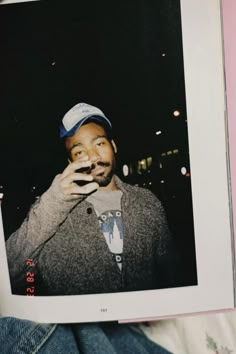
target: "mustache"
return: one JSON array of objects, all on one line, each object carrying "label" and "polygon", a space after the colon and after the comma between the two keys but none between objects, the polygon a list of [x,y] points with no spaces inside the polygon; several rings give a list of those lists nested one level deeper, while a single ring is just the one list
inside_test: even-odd
[{"label": "mustache", "polygon": [[97,166],[104,167],[108,167],[112,165],[108,162],[99,161],[95,163],[94,163],[89,167],[84,167],[76,170],[76,172],[90,174]]}]

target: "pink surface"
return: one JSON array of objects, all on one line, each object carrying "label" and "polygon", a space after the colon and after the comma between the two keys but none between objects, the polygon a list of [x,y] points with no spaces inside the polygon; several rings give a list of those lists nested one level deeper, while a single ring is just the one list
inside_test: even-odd
[{"label": "pink surface", "polygon": [[231,169],[232,189],[232,194],[234,213],[234,232],[236,236],[236,157],[235,153],[236,149],[236,41],[235,37],[236,33],[236,0],[222,0],[223,12],[223,22],[225,58],[226,83],[228,116],[229,128],[230,156]]}]

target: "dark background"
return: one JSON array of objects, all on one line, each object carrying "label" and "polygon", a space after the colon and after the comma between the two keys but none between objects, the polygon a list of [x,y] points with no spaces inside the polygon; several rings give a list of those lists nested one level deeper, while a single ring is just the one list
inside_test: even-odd
[{"label": "dark background", "polygon": [[[6,238],[19,226],[26,214],[31,203],[48,188],[54,176],[66,167],[66,154],[58,135],[60,122],[66,111],[79,102],[85,102],[99,107],[112,122],[118,149],[118,165],[117,174],[125,181],[151,189],[160,199],[164,205],[169,223],[180,258],[181,285],[197,284],[188,141],[183,62],[180,8],[179,0],[96,1],[92,0],[78,1],[50,4],[44,1],[0,6],[0,170],[0,192],[4,193],[2,204],[5,234]],[[124,177],[122,167],[125,163],[129,169],[129,175]],[[181,173],[181,167],[186,167],[186,173]],[[174,116],[176,110],[181,114]],[[161,134],[155,135],[158,130]]]}]

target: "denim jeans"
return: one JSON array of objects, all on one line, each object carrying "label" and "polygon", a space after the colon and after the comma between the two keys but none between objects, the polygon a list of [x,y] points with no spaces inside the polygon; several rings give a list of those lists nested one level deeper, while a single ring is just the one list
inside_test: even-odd
[{"label": "denim jeans", "polygon": [[110,323],[74,324],[73,325],[63,324],[58,325],[52,324],[41,324],[29,321],[8,317],[0,318],[0,353],[5,354],[101,354],[170,354],[170,352],[149,340],[138,327],[124,324]]}]

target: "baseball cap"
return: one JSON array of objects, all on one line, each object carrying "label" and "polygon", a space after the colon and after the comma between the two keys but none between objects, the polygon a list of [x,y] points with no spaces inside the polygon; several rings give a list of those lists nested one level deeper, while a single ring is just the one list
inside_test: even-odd
[{"label": "baseball cap", "polygon": [[112,128],[112,124],[100,109],[96,107],[86,103],[79,103],[74,106],[64,115],[60,128],[60,138],[67,137],[74,135],[77,129],[81,127],[81,125],[85,123],[88,119],[92,121],[103,123],[105,123],[106,127],[110,129]]}]

